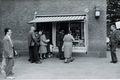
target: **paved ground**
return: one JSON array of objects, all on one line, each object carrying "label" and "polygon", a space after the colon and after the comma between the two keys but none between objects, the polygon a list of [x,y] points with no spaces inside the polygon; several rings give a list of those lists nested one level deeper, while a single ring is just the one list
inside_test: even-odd
[{"label": "paved ground", "polygon": [[[60,60],[56,58],[51,58],[44,60],[42,64],[36,64],[32,63],[32,64],[27,61],[28,58],[26,57],[20,57],[14,60],[16,61],[14,69],[16,79],[14,80],[23,80],[29,79],[27,80],[34,79],[32,80],[39,79],[120,79],[120,62],[119,62],[116,64],[109,63],[111,59],[110,58],[110,54],[111,53],[107,52],[107,58],[100,58],[84,57],[74,57],[76,58],[75,61],[69,64],[64,64],[63,61]],[[117,52],[119,61],[120,61],[120,51],[118,48]],[[0,73],[0,80],[4,80],[1,75]]]}]

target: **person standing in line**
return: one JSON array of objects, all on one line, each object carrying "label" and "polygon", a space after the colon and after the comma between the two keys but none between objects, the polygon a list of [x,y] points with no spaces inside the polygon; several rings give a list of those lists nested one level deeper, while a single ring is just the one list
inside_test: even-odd
[{"label": "person standing in line", "polygon": [[[47,45],[47,49],[46,58],[48,58],[50,54],[50,43],[52,42],[48,42]],[[46,39],[50,39],[50,32],[48,30],[46,33]]]},{"label": "person standing in line", "polygon": [[72,43],[74,40],[73,36],[68,32],[70,31],[66,32],[66,33],[63,39],[64,43],[64,53],[65,59],[64,63],[68,63],[73,61],[74,59],[72,57]]},{"label": "person standing in line", "polygon": [[47,39],[46,40],[46,36],[44,31],[42,31],[42,34],[40,38],[40,46],[39,51],[41,58],[46,59],[47,47],[47,43],[51,40]]},{"label": "person standing in line", "polygon": [[30,30],[28,34],[28,45],[29,53],[29,57],[28,61],[30,61],[31,63],[32,59],[32,46],[31,41],[32,43],[32,36],[31,38],[33,31],[34,33],[35,28],[32,26],[30,29]]},{"label": "person standing in line", "polygon": [[39,58],[42,59],[41,53],[39,52],[40,46],[40,40],[42,33],[41,29],[39,32],[39,49],[38,47]]},{"label": "person standing in line", "polygon": [[41,63],[40,58],[39,60],[38,48],[39,42],[38,44],[37,38],[35,32],[35,28],[36,27],[32,26],[30,31],[29,32],[28,40],[29,52],[29,61],[32,63],[37,63],[37,64]]},{"label": "person standing in line", "polygon": [[1,72],[4,76],[6,78],[13,79],[16,77],[13,77],[14,74],[12,70],[13,70],[14,62],[14,56],[13,43],[11,39],[12,31],[10,28],[5,28],[4,33],[5,31],[5,35],[3,41],[3,48],[2,61]]},{"label": "person standing in line", "polygon": [[118,30],[117,29],[115,25],[111,25],[111,28],[110,26],[112,33],[111,31],[110,38],[110,44],[111,58],[112,59],[111,63],[117,63],[118,62],[116,54],[116,50],[118,43],[120,40],[120,31]]},{"label": "person standing in line", "polygon": [[[37,40],[38,45],[37,46],[37,52],[39,52],[40,42],[40,34],[41,36],[40,31],[35,30],[37,31],[35,31],[35,36]],[[39,55],[39,54],[38,53],[38,55]]]},{"label": "person standing in line", "polygon": [[64,31],[65,30],[60,30],[59,34],[58,32],[57,41],[58,50],[59,50],[58,56],[60,60],[64,60],[65,59],[64,54],[62,50],[63,43]]}]

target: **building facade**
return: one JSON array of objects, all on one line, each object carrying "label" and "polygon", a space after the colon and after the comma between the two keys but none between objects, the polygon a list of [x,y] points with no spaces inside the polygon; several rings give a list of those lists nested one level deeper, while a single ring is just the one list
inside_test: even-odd
[{"label": "building facade", "polygon": [[[76,41],[74,44],[74,46],[76,46],[73,51],[76,52],[80,53],[83,52],[87,52],[87,54],[85,55],[101,57],[106,57],[106,0],[0,0],[0,45],[0,55],[2,52],[2,39],[4,35],[4,29],[5,27],[9,27],[12,28],[13,32],[13,36],[12,36],[15,47],[19,52],[20,50],[20,54],[25,53],[23,54],[28,54],[27,37],[30,26],[34,23],[35,23],[38,28],[42,26],[48,26],[51,30],[52,38],[51,39],[54,46],[56,46],[56,38],[58,29],[70,29],[73,34]],[[47,16],[48,18],[45,18],[48,21],[43,20],[42,21],[41,23],[41,16]],[[36,17],[40,19],[36,20],[35,20],[34,16],[36,11],[37,12],[37,16]],[[65,18],[66,19],[61,18],[63,15]],[[54,51],[58,50],[54,48]],[[47,19],[50,18],[51,17],[53,18],[51,19]],[[68,26],[68,28],[66,28],[64,27]],[[60,28],[61,25],[63,28]],[[95,15],[97,16],[99,17],[95,17]],[[33,23],[32,24],[28,24],[31,23]],[[54,19],[53,21],[51,20]],[[96,15],[95,13],[96,11]],[[68,15],[68,19],[67,17]]]}]

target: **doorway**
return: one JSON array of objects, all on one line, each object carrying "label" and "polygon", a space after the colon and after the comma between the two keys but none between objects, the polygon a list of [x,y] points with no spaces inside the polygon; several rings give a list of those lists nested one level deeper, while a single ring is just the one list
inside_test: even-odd
[{"label": "doorway", "polygon": [[56,26],[57,28],[58,33],[59,31],[64,30],[65,32],[69,30],[69,26],[68,28],[69,22],[57,22]]}]

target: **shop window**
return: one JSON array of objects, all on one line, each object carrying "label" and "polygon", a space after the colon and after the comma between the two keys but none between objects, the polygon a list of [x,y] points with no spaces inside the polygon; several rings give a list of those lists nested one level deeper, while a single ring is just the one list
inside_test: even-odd
[{"label": "shop window", "polygon": [[75,40],[73,43],[73,47],[85,47],[85,43],[84,30],[84,22],[80,21],[82,22],[70,22],[70,29],[71,33],[73,36]]},{"label": "shop window", "polygon": [[[73,36],[75,40],[73,43],[73,47],[85,47],[85,43],[84,30],[84,22],[82,21],[72,21],[68,22],[58,22],[56,26],[56,36],[57,36],[60,30],[64,30],[65,31],[70,30],[72,35],[73,35]],[[57,40],[56,39],[56,41],[57,41]]]}]

